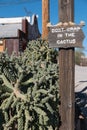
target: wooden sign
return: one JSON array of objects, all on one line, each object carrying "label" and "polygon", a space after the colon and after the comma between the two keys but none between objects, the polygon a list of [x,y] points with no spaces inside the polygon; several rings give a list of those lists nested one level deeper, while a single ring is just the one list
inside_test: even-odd
[{"label": "wooden sign", "polygon": [[84,34],[80,25],[75,25],[71,26],[63,26],[59,27],[57,26],[53,26],[49,28],[49,33],[48,37],[49,43],[49,47],[56,48],[62,48],[77,47],[82,47],[82,42],[84,38]]}]

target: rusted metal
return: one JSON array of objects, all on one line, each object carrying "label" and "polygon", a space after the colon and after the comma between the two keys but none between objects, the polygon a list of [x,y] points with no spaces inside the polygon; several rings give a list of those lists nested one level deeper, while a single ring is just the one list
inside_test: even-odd
[{"label": "rusted metal", "polygon": [[[59,129],[62,130],[74,130],[74,69],[75,71],[74,66],[75,63],[74,58],[74,48],[72,47],[68,48],[60,48],[59,51],[59,71],[60,73],[59,78],[60,92],[61,102],[60,109],[61,121],[61,125]],[[72,21],[73,23],[74,19],[74,0],[59,0],[59,18],[60,22],[67,22]]]},{"label": "rusted metal", "polygon": [[27,41],[28,43],[27,38],[27,34],[20,30],[18,30],[19,43],[19,52],[23,52],[25,49],[27,45]]},{"label": "rusted metal", "polygon": [[10,55],[14,52],[17,56],[19,52],[19,39],[6,39],[5,44],[5,48],[6,48],[9,55]]},{"label": "rusted metal", "polygon": [[26,36],[26,39],[28,39],[28,23],[27,19],[23,19],[22,22],[22,32],[24,32]]}]

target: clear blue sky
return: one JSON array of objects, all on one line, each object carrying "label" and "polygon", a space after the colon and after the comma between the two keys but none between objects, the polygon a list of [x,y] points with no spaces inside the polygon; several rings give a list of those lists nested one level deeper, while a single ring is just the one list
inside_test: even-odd
[{"label": "clear blue sky", "polygon": [[[29,15],[29,12],[32,12],[32,14],[37,14],[39,16],[38,21],[39,29],[41,33],[42,29],[42,0],[0,0],[0,17],[17,17]],[[86,25],[83,28],[83,30],[85,34],[85,38],[83,42],[83,45],[85,49],[84,50],[84,51],[87,56],[87,36],[86,38],[87,32],[87,0],[74,0],[74,20],[77,25],[78,23],[79,25],[80,21],[85,21]],[[52,24],[56,24],[58,21],[58,0],[50,0],[50,20]],[[25,11],[25,7],[26,9],[28,11]]]}]

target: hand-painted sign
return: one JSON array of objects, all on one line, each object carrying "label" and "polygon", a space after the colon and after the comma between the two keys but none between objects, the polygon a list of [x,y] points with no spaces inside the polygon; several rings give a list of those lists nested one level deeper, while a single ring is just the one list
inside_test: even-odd
[{"label": "hand-painted sign", "polygon": [[48,29],[50,30],[49,33],[48,37],[49,43],[49,47],[57,48],[61,48],[76,47],[82,47],[82,42],[84,38],[84,34],[80,25],[75,25],[71,26],[60,26],[62,27],[53,26]]}]

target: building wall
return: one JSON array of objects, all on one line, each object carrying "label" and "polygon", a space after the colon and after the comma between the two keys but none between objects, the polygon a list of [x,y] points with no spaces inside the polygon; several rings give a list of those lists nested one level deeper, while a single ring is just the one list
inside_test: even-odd
[{"label": "building wall", "polygon": [[5,41],[6,40],[2,39],[0,41],[0,52],[3,52],[5,49]]},{"label": "building wall", "polygon": [[18,55],[19,49],[19,40],[17,39],[6,39],[5,44],[5,48],[6,48],[9,55],[10,55],[14,52],[17,56]]},{"label": "building wall", "polygon": [[30,19],[25,18],[27,17],[23,18],[24,17],[20,18],[4,18],[0,19],[1,20],[0,23],[0,29],[2,30],[0,34],[0,37],[1,43],[4,38],[5,44],[4,42],[0,44],[0,52],[3,52],[7,47],[8,54],[10,55],[14,52],[15,52],[17,56],[19,52],[23,52],[25,49],[28,42],[28,41],[33,40],[35,40],[41,36],[41,35],[38,28],[38,24],[37,17],[34,15],[33,14],[32,21],[32,25],[29,20]]}]

